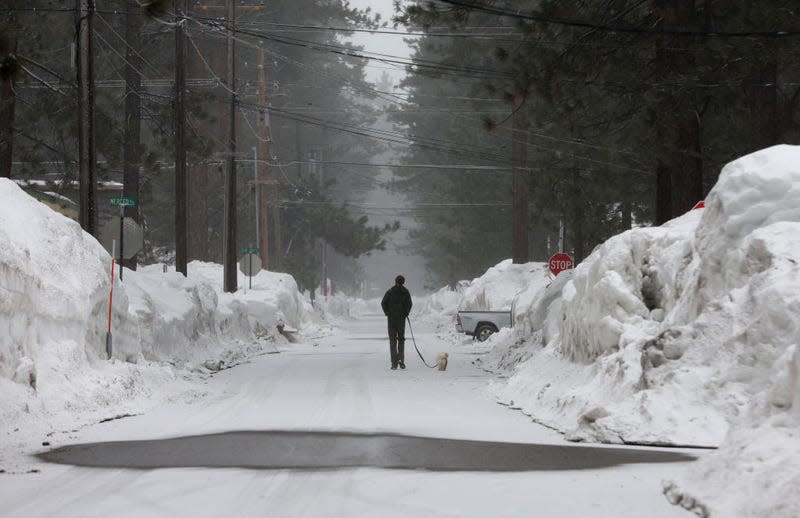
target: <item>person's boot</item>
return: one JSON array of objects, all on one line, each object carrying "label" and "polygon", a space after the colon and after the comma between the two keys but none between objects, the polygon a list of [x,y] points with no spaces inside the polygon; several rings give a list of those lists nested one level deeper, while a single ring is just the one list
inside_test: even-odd
[{"label": "person's boot", "polygon": [[391,370],[395,370],[397,369],[397,365],[396,364],[392,364],[391,366]]},{"label": "person's boot", "polygon": [[399,364],[400,369],[405,369],[406,367],[403,361],[400,361]]}]

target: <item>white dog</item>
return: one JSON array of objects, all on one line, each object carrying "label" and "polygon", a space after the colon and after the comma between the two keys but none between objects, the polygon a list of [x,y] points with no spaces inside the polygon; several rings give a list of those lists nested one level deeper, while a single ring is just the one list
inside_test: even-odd
[{"label": "white dog", "polygon": [[448,353],[444,352],[439,354],[436,358],[436,365],[438,370],[441,371],[445,371],[447,367],[448,359]]}]

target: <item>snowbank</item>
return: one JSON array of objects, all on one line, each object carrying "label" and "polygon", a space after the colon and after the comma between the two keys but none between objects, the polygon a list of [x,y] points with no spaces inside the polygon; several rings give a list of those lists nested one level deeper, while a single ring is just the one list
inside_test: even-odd
[{"label": "snowbank", "polygon": [[113,312],[113,361],[109,362],[105,349],[111,258],[101,245],[75,223],[24,193],[14,182],[0,178],[0,304],[0,426],[17,426],[21,418],[43,422],[86,418],[104,408],[129,408],[170,383],[180,385],[186,370],[215,369],[256,349],[274,348],[273,341],[282,340],[274,327],[279,318],[297,329],[309,322],[313,312],[290,275],[262,271],[253,280],[253,289],[230,294],[222,292],[222,266],[191,262],[188,279],[174,272],[164,272],[160,264],[124,273],[124,282],[115,281]]},{"label": "snowbank", "polygon": [[572,278],[539,291],[524,318],[526,323],[499,343],[498,349],[526,348],[508,382],[495,387],[500,398],[578,440],[657,444],[721,445],[720,450],[697,463],[686,479],[670,482],[664,489],[670,499],[702,514],[709,511],[722,516],[798,516],[800,508],[790,493],[800,482],[800,392],[798,350],[800,331],[800,147],[778,146],[743,158],[727,166],[706,201],[706,209],[691,212],[660,227],[633,229],[604,242],[575,271]]},{"label": "snowbank", "polygon": [[550,280],[545,263],[513,264],[509,258],[489,269],[484,275],[471,281],[465,289],[459,300],[458,309],[467,310],[491,310],[496,311],[511,310],[513,306],[519,303],[518,298],[523,292],[528,292],[530,288],[540,288]]},{"label": "snowbank", "polygon": [[[716,373],[711,383],[730,410],[732,429],[718,451],[702,460],[682,479],[667,484],[664,490],[670,500],[702,514],[747,516],[800,517],[800,504],[795,495],[800,484],[800,274],[800,146],[778,146],[748,156],[727,165],[706,204],[707,208],[696,237],[697,259],[687,283],[687,296],[674,317],[677,322],[693,322],[691,330],[709,345],[698,359],[713,363]],[[675,341],[682,347],[689,340],[679,337]]]},{"label": "snowbank", "polygon": [[445,287],[421,299],[411,311],[420,317],[443,318],[453,319],[458,310],[477,310],[508,311],[513,309],[516,315],[524,313],[532,301],[532,296],[551,280],[544,263],[513,264],[509,258],[491,268],[483,275],[469,281],[459,281],[454,287]]},{"label": "snowbank", "polygon": [[287,274],[263,271],[252,278],[252,289],[246,277],[240,274],[239,283],[240,289],[233,295],[222,290],[223,271],[221,265],[196,261],[188,264],[188,278],[172,270],[164,273],[162,265],[144,266],[135,271],[126,270],[124,284],[130,300],[130,309],[144,359],[194,365],[216,359],[220,354],[221,344],[232,341],[254,341],[254,335],[275,337],[277,321],[281,319],[291,327],[298,328],[310,320],[311,306],[302,297],[293,278]]},{"label": "snowbank", "polygon": [[[105,335],[107,323],[110,257],[96,240],[84,233],[77,223],[55,212],[25,193],[12,181],[0,178],[0,272],[0,382],[11,381],[25,385],[41,393],[58,394],[62,373],[105,357]],[[117,293],[113,319],[114,328],[128,329],[128,299],[123,289]],[[129,335],[120,335],[115,345],[119,355],[123,358],[139,354],[136,341]]]}]

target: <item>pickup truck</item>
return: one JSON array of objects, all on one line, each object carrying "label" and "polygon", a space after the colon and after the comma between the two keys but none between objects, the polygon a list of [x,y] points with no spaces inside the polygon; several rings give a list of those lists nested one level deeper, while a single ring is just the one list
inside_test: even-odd
[{"label": "pickup truck", "polygon": [[505,327],[513,327],[513,306],[511,311],[458,311],[456,317],[456,331],[462,333],[472,336],[482,342],[486,340],[490,335]]}]

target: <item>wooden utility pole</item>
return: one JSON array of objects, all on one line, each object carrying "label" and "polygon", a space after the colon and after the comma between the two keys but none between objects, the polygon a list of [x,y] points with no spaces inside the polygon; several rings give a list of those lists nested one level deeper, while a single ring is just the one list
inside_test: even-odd
[{"label": "wooden utility pole", "polygon": [[[141,104],[142,78],[140,74],[142,69],[141,44],[140,35],[142,23],[141,8],[137,0],[128,0],[127,5],[125,39],[126,45],[126,58],[125,75],[126,85],[124,109],[125,117],[123,160],[123,197],[133,197],[136,201],[135,206],[125,206],[126,217],[131,217],[138,223],[140,219],[140,148],[141,126]],[[128,268],[136,269],[136,258],[129,260]]]},{"label": "wooden utility pole", "polygon": [[92,45],[93,19],[95,8],[95,0],[77,0],[78,21],[77,26],[77,35],[78,49],[77,57],[78,107],[79,116],[78,127],[79,167],[79,218],[81,226],[87,233],[95,235],[97,228],[97,217],[95,207],[96,150],[94,124],[94,104],[93,51]]},{"label": "wooden utility pole", "polygon": [[529,197],[527,158],[527,141],[525,132],[521,129],[519,100],[514,108],[515,112],[512,115],[512,208],[513,215],[512,230],[513,247],[512,245],[513,264],[523,264],[529,262],[528,241]]},{"label": "wooden utility pole", "polygon": [[[188,201],[187,214],[188,218],[187,243],[187,260],[208,260],[209,227],[208,214],[208,166],[205,162],[192,157],[188,165],[187,191]],[[204,67],[202,55],[190,52],[194,64],[193,68],[195,77],[202,78],[208,74]],[[198,124],[200,133],[205,136],[209,131],[209,125],[206,119],[199,119]],[[200,34],[198,44],[200,53],[204,50],[205,33]],[[217,53],[213,54],[218,58]]]},{"label": "wooden utility pole", "polygon": [[273,198],[272,206],[273,214],[272,220],[273,224],[273,238],[274,244],[273,263],[272,267],[273,271],[283,272],[282,255],[283,257],[281,234],[280,199],[280,185],[276,178],[273,184],[273,189],[271,190]]},{"label": "wooden utility pole", "polygon": [[[174,124],[175,146],[175,257],[176,271],[187,276],[187,186],[185,132],[186,56],[186,27],[187,21],[183,15],[187,12],[188,0],[174,0],[174,6],[176,13],[175,40],[175,107]],[[183,13],[179,12],[182,6]]]},{"label": "wooden utility pole", "polygon": [[237,290],[237,273],[236,256],[237,236],[236,227],[237,223],[236,184],[236,165],[235,161],[236,145],[236,108],[235,43],[234,37],[235,21],[235,7],[234,0],[226,0],[228,29],[227,38],[227,86],[230,90],[230,105],[228,122],[229,127],[227,173],[225,180],[224,196],[223,239],[223,265],[224,277],[223,288],[225,292],[232,293]]},{"label": "wooden utility pole", "polygon": [[270,190],[269,173],[267,161],[269,156],[266,120],[266,91],[265,68],[265,56],[264,49],[260,47],[259,56],[259,64],[258,81],[259,93],[258,102],[259,106],[258,125],[258,143],[257,166],[259,171],[255,187],[257,189],[258,217],[259,234],[258,238],[263,269],[270,270],[269,229]]}]

